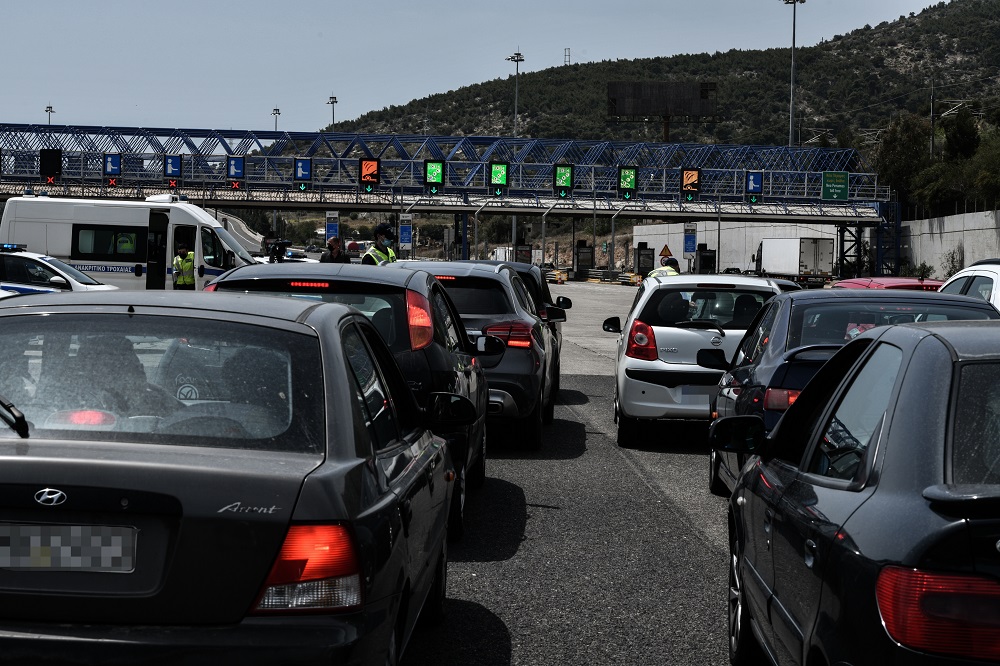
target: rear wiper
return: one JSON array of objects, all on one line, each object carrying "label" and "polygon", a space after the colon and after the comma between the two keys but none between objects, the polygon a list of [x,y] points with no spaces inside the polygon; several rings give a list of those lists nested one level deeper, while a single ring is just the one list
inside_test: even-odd
[{"label": "rear wiper", "polygon": [[721,337],[725,337],[726,333],[715,319],[694,319],[675,323],[674,326],[680,328],[689,328],[709,330],[713,329],[718,331]]},{"label": "rear wiper", "polygon": [[19,410],[5,397],[0,394],[0,407],[13,418],[13,423],[9,424],[13,430],[19,434],[23,438],[28,438],[28,425],[23,413]]}]

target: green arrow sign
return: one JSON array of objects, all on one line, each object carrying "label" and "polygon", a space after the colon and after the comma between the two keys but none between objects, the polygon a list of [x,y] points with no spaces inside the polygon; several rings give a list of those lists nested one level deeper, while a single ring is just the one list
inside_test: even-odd
[{"label": "green arrow sign", "polygon": [[565,198],[567,195],[567,191],[565,190],[561,190],[559,191],[559,195],[561,198]]},{"label": "green arrow sign", "polygon": [[626,191],[623,196],[623,198],[627,200],[631,199],[631,192],[627,191]]},{"label": "green arrow sign", "polygon": [[502,190],[501,188],[496,188],[495,193],[496,196],[502,196],[503,191]]},{"label": "green arrow sign", "polygon": [[365,186],[365,190],[367,193],[371,193],[373,189],[374,188],[370,185]]},{"label": "green arrow sign", "polygon": [[431,187],[430,192],[432,194],[437,194],[438,190],[438,188],[436,187]]},{"label": "green arrow sign", "polygon": [[750,204],[754,204],[758,203],[758,199],[757,195],[750,195],[749,200]]},{"label": "green arrow sign", "polygon": [[691,202],[694,200],[694,195],[692,194],[687,194],[685,198],[686,198],[686,201]]},{"label": "green arrow sign", "polygon": [[822,177],[822,200],[841,201],[847,201],[849,194],[848,190],[849,176],[849,172],[823,172]]},{"label": "green arrow sign", "polygon": [[301,183],[298,185],[298,189],[303,192],[307,190],[307,184],[305,183]]}]

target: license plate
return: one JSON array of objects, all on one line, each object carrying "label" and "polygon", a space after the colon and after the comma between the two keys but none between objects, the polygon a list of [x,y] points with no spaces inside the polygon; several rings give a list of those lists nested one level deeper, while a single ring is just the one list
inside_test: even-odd
[{"label": "license plate", "polygon": [[128,573],[134,571],[137,533],[134,527],[112,526],[33,525],[23,524],[0,524],[0,568],[9,570],[38,571],[109,572]]}]

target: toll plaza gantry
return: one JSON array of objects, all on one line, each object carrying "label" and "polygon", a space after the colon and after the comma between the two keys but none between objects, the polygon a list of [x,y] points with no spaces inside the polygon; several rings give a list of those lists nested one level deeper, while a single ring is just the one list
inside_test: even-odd
[{"label": "toll plaza gantry", "polygon": [[842,259],[858,258],[864,229],[875,229],[877,273],[895,273],[899,254],[899,218],[889,192],[857,150],[832,148],[616,142],[495,137],[351,134],[347,133],[0,124],[0,199],[21,195],[28,189],[54,196],[135,199],[173,191],[202,206],[298,210],[313,209],[460,214],[465,225],[483,215],[541,216],[543,228],[547,216],[653,220],[666,223],[696,220],[741,221],[763,224],[808,222],[838,226]]}]

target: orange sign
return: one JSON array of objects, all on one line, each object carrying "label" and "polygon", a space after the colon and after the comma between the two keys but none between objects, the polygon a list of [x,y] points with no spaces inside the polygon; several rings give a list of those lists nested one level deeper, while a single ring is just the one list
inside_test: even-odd
[{"label": "orange sign", "polygon": [[659,256],[664,257],[669,257],[673,256],[667,244],[665,244],[659,254]]},{"label": "orange sign", "polygon": [[360,182],[367,184],[379,184],[380,180],[380,170],[379,159],[375,158],[362,158],[360,161]]},{"label": "orange sign", "polygon": [[700,169],[684,169],[682,172],[682,191],[698,192],[700,189]]}]

